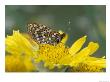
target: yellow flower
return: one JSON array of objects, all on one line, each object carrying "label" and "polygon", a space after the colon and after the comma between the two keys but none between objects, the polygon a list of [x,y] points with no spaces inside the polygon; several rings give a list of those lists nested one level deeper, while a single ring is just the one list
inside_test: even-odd
[{"label": "yellow flower", "polygon": [[39,49],[39,54],[37,58],[35,60],[37,61],[35,62],[44,61],[45,65],[45,66],[49,66],[50,69],[60,64],[61,57],[62,58],[68,55],[69,55],[68,48],[64,48],[66,47],[61,43],[59,43],[59,44],[55,46],[47,44],[40,44]]},{"label": "yellow flower", "polygon": [[5,71],[8,72],[21,72],[32,71],[36,70],[35,69],[34,63],[33,65],[30,59],[30,58],[20,56],[10,55],[6,55],[5,58]]},{"label": "yellow flower", "polygon": [[23,59],[19,57],[21,56],[14,56],[8,55],[6,56],[5,57],[5,71],[8,72],[17,72],[22,71],[20,72],[26,71],[26,68],[24,64],[21,60]]},{"label": "yellow flower", "polygon": [[20,31],[13,31],[13,35],[11,36],[7,36],[6,40],[5,38],[6,51],[11,54],[16,55],[20,55],[18,54],[25,55],[31,56],[29,55],[33,56],[38,52],[38,48],[39,48],[38,44],[35,42],[31,40],[33,39],[26,39],[29,38],[25,36],[27,35],[23,36],[23,35],[18,32]]},{"label": "yellow flower", "polygon": [[[74,72],[76,67],[77,70],[75,71],[89,71],[87,72],[96,71],[94,72],[102,71],[103,68],[105,68],[105,59],[103,58],[94,58],[96,57],[91,58],[91,56],[99,47],[98,43],[90,42],[87,47],[83,48],[85,49],[80,50],[85,42],[86,41],[86,37],[88,36],[85,36],[81,38],[76,41],[70,48],[66,46],[65,45],[65,44],[61,42],[62,43],[60,43],[55,46],[47,44],[40,44],[39,47],[39,52],[38,56],[35,60],[36,62],[43,61],[44,61],[44,65],[45,67],[49,67],[49,69],[52,69],[57,66],[57,67],[61,67],[63,65],[69,66],[73,68],[74,68]],[[66,42],[65,40],[62,41]],[[67,37],[66,38],[67,40]]]},{"label": "yellow flower", "polygon": [[[92,54],[94,54],[94,52],[96,52],[99,47],[99,43],[89,42],[88,46],[82,49],[82,47],[84,44],[86,40],[87,36],[82,37],[80,38],[76,41],[74,43],[69,49],[69,47],[65,45],[66,41],[67,41],[68,35],[65,36],[65,38],[63,38],[61,42],[56,45],[44,44],[38,44],[29,37],[29,35],[25,34],[20,34],[19,31],[13,31],[13,35],[11,36],[7,36],[7,38],[5,40],[6,50],[6,54],[9,54],[5,56],[6,60],[5,61],[6,71],[36,71],[37,67],[36,69],[36,66],[41,64],[39,64],[42,60],[44,63],[44,67],[46,68],[48,67],[50,71],[56,67],[60,68],[60,69],[64,66],[66,66],[66,71],[81,72],[99,72],[103,71],[103,68],[106,68],[105,62],[106,60],[104,57],[100,58],[93,57]],[[37,68],[41,70],[37,70],[38,71],[42,71],[43,68]],[[59,33],[62,33],[62,31],[59,31]],[[42,67],[41,65],[40,67]]]},{"label": "yellow flower", "polygon": [[[11,36],[7,36],[6,40],[5,38],[6,52],[6,57],[5,55],[6,60],[5,63],[6,67],[6,71],[34,71],[35,69],[35,67],[33,63],[32,62],[34,56],[38,54],[38,51],[39,47],[37,43],[25,36],[27,35],[23,34],[23,35],[18,32],[20,31],[13,31],[13,35]],[[8,54],[10,55],[7,55]]]}]

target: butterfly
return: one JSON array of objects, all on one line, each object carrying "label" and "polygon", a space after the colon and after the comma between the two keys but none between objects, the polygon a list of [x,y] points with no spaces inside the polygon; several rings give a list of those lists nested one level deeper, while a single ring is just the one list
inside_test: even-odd
[{"label": "butterfly", "polygon": [[43,44],[48,44],[55,45],[59,43],[59,41],[60,43],[63,38],[64,38],[65,34],[66,33],[62,33],[62,34],[44,25],[36,23],[28,23],[27,27],[28,31],[28,33],[31,37],[32,39],[38,43]]}]

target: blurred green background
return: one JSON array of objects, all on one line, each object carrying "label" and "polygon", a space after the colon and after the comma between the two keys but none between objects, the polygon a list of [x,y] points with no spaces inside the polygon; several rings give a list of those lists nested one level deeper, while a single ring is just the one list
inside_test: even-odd
[{"label": "blurred green background", "polygon": [[86,35],[88,36],[87,40],[84,46],[87,46],[88,42],[92,41],[97,42],[101,45],[100,46],[99,50],[93,55],[97,57],[101,57],[105,55],[106,55],[106,6],[104,5],[68,5],[21,5],[6,5],[5,8],[5,36],[8,35],[12,34],[12,31],[15,30],[20,30],[20,32],[26,32],[27,28],[26,27],[27,23],[31,21],[35,21],[37,22],[45,25],[55,29],[57,30],[61,30],[68,34],[69,36],[67,43],[68,46],[71,46],[74,41],[83,36]]}]

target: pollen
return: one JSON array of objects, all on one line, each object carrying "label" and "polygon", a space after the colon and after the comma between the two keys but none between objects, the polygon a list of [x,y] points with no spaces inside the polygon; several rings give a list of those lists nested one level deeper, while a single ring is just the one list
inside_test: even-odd
[{"label": "pollen", "polygon": [[[68,51],[68,48],[66,47],[65,46],[63,43],[59,43],[59,44],[55,46],[47,44],[41,44],[39,48],[39,57],[42,58],[43,61],[47,62],[51,62],[53,64],[59,64],[59,60],[64,57],[68,55],[70,55]],[[37,59],[36,58],[36,60],[37,60]]]}]

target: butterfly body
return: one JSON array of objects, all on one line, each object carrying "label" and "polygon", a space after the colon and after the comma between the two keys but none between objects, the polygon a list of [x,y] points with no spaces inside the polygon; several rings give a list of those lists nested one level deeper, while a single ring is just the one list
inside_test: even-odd
[{"label": "butterfly body", "polygon": [[58,32],[54,30],[53,30],[50,28],[44,25],[35,23],[31,23],[29,24],[28,25],[28,32],[29,34],[32,38],[33,39],[38,43],[43,44],[48,44],[55,45],[59,43],[65,35],[64,33],[62,34],[61,34]]}]

